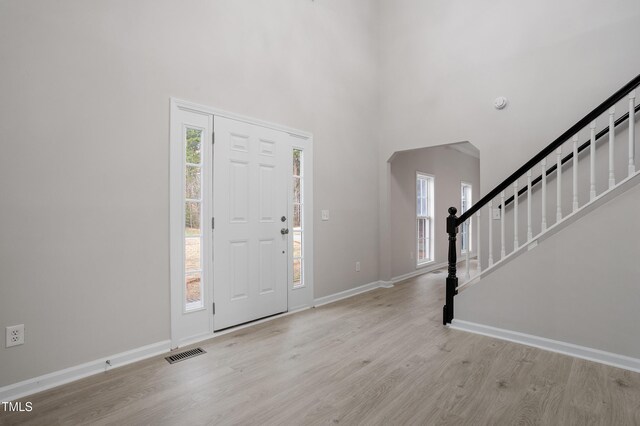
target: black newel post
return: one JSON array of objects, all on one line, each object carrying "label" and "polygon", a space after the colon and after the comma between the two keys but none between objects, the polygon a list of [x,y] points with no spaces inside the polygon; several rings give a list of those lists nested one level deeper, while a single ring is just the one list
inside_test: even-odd
[{"label": "black newel post", "polygon": [[446,296],[445,305],[443,308],[443,324],[450,324],[454,316],[454,296],[457,292],[458,280],[456,273],[457,252],[456,247],[456,235],[458,230],[457,225],[457,209],[454,207],[450,207],[448,211],[449,215],[447,218],[447,232],[449,236],[448,265],[448,275],[446,279]]}]

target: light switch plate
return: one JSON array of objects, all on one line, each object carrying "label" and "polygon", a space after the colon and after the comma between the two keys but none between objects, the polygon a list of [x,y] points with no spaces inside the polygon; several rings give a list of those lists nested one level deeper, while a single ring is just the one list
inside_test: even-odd
[{"label": "light switch plate", "polygon": [[329,210],[323,210],[322,209],[321,214],[322,221],[329,221]]},{"label": "light switch plate", "polygon": [[493,220],[500,220],[501,216],[501,209],[497,208],[493,208],[492,212],[492,216]]}]

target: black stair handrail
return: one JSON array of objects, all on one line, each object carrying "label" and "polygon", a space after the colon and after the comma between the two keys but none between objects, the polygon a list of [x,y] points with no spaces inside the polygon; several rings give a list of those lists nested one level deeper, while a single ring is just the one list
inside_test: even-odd
[{"label": "black stair handrail", "polygon": [[[448,274],[446,280],[446,287],[445,304],[443,308],[443,324],[450,324],[454,317],[454,297],[458,291],[458,281],[456,267],[457,254],[456,245],[456,236],[459,226],[511,185],[521,176],[525,174],[573,136],[604,113],[640,85],[640,74],[633,79],[571,127],[506,179],[478,201],[459,217],[456,216],[457,210],[454,206],[448,209],[449,215],[446,221],[446,230],[449,238],[448,255]],[[616,126],[627,118],[630,122],[636,117],[629,117],[630,110],[626,115],[615,122]],[[561,165],[573,157],[573,153],[561,160]],[[557,164],[546,171],[547,175],[557,168]],[[598,138],[602,137],[608,129],[598,132]],[[590,143],[590,141],[580,147],[580,151],[584,150]],[[525,190],[518,192],[518,196]],[[634,113],[639,110],[635,108]]]},{"label": "black stair handrail", "polygon": [[[614,123],[614,129],[628,120],[629,114],[627,111],[623,116],[619,117]],[[603,137],[609,133],[609,128],[608,126],[595,135],[596,143]],[[579,154],[589,147],[591,142],[590,139],[578,147],[577,152]],[[574,155],[572,151],[561,160],[561,165],[563,165],[572,159]],[[555,172],[557,168],[557,163],[556,163],[546,170],[546,175],[549,176]],[[531,185],[532,188],[542,180],[542,175],[541,175],[532,180]],[[517,192],[519,197],[526,193],[528,189],[528,185],[525,185],[522,189]],[[506,200],[505,201],[505,206],[507,206],[515,200],[513,195]],[[640,103],[635,108],[634,113],[638,113],[640,110]],[[498,208],[502,208],[501,204]]]},{"label": "black stair handrail", "polygon": [[640,74],[633,79],[572,126],[532,158],[486,195],[477,202],[472,205],[468,210],[459,217],[456,218],[456,226],[459,226],[485,205],[487,204],[516,181],[521,176],[538,164],[550,154],[585,127],[630,93],[635,88],[640,85]]},{"label": "black stair handrail", "polygon": [[[616,128],[628,120],[629,114],[627,111],[623,116],[619,117],[614,123],[614,128]],[[609,133],[609,128],[608,126],[595,135],[595,139],[596,143],[602,138]],[[589,147],[591,142],[590,139],[578,147],[577,152],[579,154]],[[561,165],[563,165],[572,159],[574,155],[572,151],[561,160]],[[556,163],[546,170],[546,175],[549,176],[555,172],[557,168],[557,163]],[[541,175],[532,180],[531,185],[532,188],[542,180],[542,175]],[[518,191],[518,197],[519,197],[526,193],[528,189],[528,185],[525,185],[522,189]],[[507,206],[515,200],[513,195],[506,200],[505,201],[505,206]],[[640,110],[640,103],[635,108],[634,113],[638,113]],[[501,204],[498,208],[502,208]]]}]

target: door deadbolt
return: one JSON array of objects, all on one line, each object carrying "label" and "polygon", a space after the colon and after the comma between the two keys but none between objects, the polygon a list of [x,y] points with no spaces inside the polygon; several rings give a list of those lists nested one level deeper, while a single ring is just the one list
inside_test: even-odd
[{"label": "door deadbolt", "polygon": [[289,233],[289,229],[287,228],[282,228],[281,230],[281,234],[284,235],[288,234]]},{"label": "door deadbolt", "polygon": [[288,219],[284,216],[281,217],[281,222],[284,222]]}]

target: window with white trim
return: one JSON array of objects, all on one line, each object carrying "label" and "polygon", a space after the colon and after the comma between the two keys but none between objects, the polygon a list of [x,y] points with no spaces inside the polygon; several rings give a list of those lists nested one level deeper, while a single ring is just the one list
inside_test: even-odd
[{"label": "window with white trim", "polygon": [[417,173],[416,182],[416,213],[417,265],[421,265],[433,261],[434,243],[433,235],[434,221],[433,215],[434,209],[434,178],[425,174]]},{"label": "window with white trim", "polygon": [[185,255],[184,262],[185,275],[184,300],[184,308],[185,312],[203,308],[204,304],[202,279],[203,275],[202,258],[203,237],[202,204],[202,166],[201,149],[203,130],[189,127],[185,127],[183,132],[185,153],[184,194],[184,212],[185,216],[184,241],[184,251]]},{"label": "window with white trim", "polygon": [[294,212],[293,231],[293,288],[303,287],[305,285],[304,274],[304,226],[303,207],[304,203],[303,178],[303,150],[294,147],[293,152],[293,208]]},{"label": "window with white trim", "polygon": [[[471,226],[471,220],[467,220],[462,224],[460,228],[461,232],[461,252],[465,254],[468,248],[470,253],[472,252],[471,243],[472,245]],[[464,213],[471,207],[472,203],[472,185],[464,182],[461,182],[461,205],[460,214]]]}]

